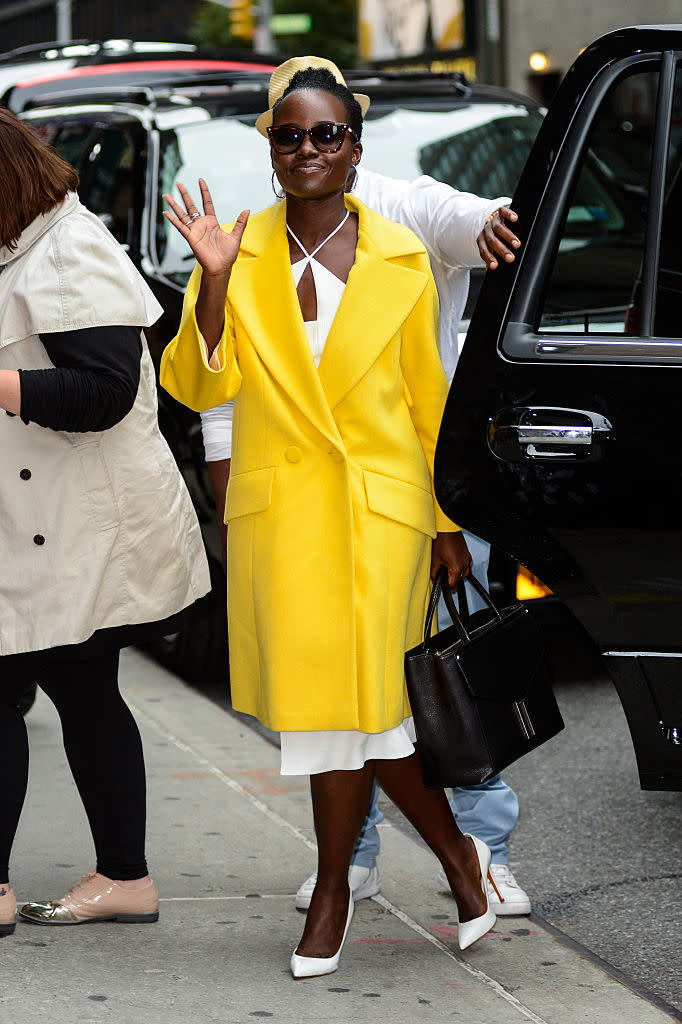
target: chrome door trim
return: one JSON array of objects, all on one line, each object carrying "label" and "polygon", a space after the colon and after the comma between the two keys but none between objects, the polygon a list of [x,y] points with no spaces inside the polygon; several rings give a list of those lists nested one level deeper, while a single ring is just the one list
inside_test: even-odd
[{"label": "chrome door trim", "polygon": [[537,333],[529,323],[508,322],[504,332],[502,354],[516,360],[535,360],[539,357],[544,361],[575,363],[638,365],[682,365],[682,340],[672,339],[644,339],[619,336],[563,337]]},{"label": "chrome door trim", "polygon": [[682,659],[682,652],[635,651],[625,651],[611,650],[602,652],[604,657],[654,658]]}]

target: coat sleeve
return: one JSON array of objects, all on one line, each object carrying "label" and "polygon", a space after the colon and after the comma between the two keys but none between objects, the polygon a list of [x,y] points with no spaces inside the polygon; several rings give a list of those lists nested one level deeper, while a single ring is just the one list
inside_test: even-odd
[{"label": "coat sleeve", "polygon": [[[435,449],[448,391],[447,379],[440,360],[438,346],[438,301],[435,283],[429,267],[428,256],[424,255],[416,258],[420,264],[417,268],[427,275],[427,285],[403,326],[401,350],[401,366],[410,413],[427,461],[433,487]],[[436,519],[437,532],[454,532],[462,529],[448,518],[439,506],[434,489],[434,503]]]},{"label": "coat sleeve", "polygon": [[160,371],[160,383],[174,398],[195,411],[202,411],[222,404],[235,397],[241,387],[242,377],[238,363],[234,324],[230,303],[226,303],[224,328],[219,342],[209,361],[205,343],[197,324],[195,308],[201,281],[201,267],[197,264],[192,274],[185,294],[179,332],[166,348],[162,356]]}]

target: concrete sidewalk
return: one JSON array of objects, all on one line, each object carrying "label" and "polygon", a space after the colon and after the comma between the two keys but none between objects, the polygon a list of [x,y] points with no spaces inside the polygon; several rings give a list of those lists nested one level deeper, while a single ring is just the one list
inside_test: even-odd
[{"label": "concrete sidewalk", "polygon": [[[437,891],[435,859],[390,823],[382,825],[382,895],[359,904],[337,974],[295,983],[287,966],[304,920],[294,909],[293,892],[316,865],[307,780],[278,775],[279,752],[258,734],[135,651],[122,652],[122,674],[125,690],[142,730],[149,772],[149,860],[163,900],[157,925],[112,925],[54,929],[19,923],[15,934],[0,941],[0,1021],[21,1024],[74,1022],[244,1024],[261,1017],[288,1023],[370,1021],[385,1024],[458,1020],[468,1024],[568,1024],[663,1024],[671,1019],[524,917],[500,919],[494,931],[462,955],[457,948],[453,899]],[[61,895],[93,862],[92,846],[84,814],[66,766],[57,719],[49,701],[41,696],[28,717],[32,760],[29,795],[13,857],[12,880],[19,899]]]}]

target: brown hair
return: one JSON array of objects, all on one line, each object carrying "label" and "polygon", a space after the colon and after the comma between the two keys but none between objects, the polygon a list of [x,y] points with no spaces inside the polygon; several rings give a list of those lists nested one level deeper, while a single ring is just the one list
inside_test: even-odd
[{"label": "brown hair", "polygon": [[0,245],[13,249],[23,230],[40,215],[48,212],[64,200],[68,192],[76,190],[79,181],[76,170],[39,140],[32,130],[5,109],[0,108]]}]

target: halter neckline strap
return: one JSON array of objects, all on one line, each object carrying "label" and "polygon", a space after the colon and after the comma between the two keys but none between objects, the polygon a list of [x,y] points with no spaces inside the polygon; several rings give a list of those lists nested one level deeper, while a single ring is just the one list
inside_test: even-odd
[{"label": "halter neckline strap", "polygon": [[312,253],[308,253],[305,248],[287,223],[286,225],[287,231],[291,236],[304,254],[306,263],[310,263],[317,254],[345,224],[351,212],[347,210],[345,216],[333,231],[316,247]]}]

